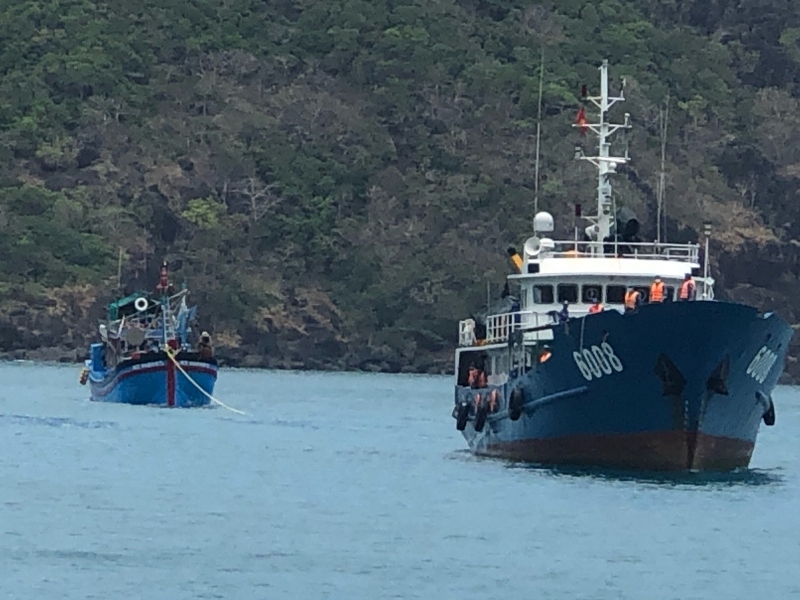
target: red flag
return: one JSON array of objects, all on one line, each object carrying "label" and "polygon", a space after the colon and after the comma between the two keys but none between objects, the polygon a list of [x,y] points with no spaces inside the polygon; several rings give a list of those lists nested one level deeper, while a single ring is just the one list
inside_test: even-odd
[{"label": "red flag", "polygon": [[580,126],[580,131],[581,135],[584,135],[588,127],[587,124],[586,113],[584,108],[580,107],[575,123]]}]

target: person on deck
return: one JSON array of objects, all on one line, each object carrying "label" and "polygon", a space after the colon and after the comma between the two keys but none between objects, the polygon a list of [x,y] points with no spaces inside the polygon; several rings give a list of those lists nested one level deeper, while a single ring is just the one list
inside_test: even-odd
[{"label": "person on deck", "polygon": [[696,299],[696,285],[692,277],[691,273],[687,273],[684,280],[681,285],[679,295],[679,301],[692,301]]},{"label": "person on deck", "polygon": [[477,381],[478,371],[476,366],[474,363],[469,366],[468,373],[467,383],[468,387],[473,388],[477,388]]},{"label": "person on deck", "polygon": [[561,311],[558,312],[559,323],[565,323],[569,318],[569,311],[568,306],[569,304],[567,300],[564,300],[563,302]]},{"label": "person on deck", "polygon": [[165,262],[164,260],[160,269],[159,282],[154,289],[157,296],[168,295],[173,295],[175,292],[175,286],[170,282],[168,269],[166,260]]},{"label": "person on deck", "polygon": [[641,295],[638,291],[631,287],[629,287],[625,295],[624,301],[625,313],[637,311],[641,303]]},{"label": "person on deck", "polygon": [[649,302],[652,303],[660,303],[664,301],[665,295],[665,286],[663,282],[659,276],[656,276],[653,282],[650,287]]},{"label": "person on deck", "polygon": [[588,312],[590,314],[598,313],[603,311],[604,307],[602,303],[596,298],[594,298]]},{"label": "person on deck", "polygon": [[198,344],[198,352],[201,358],[206,359],[212,358],[213,354],[213,349],[211,343],[210,336],[208,332],[204,331],[201,335],[200,340]]},{"label": "person on deck", "polygon": [[522,272],[523,262],[522,258],[517,251],[515,247],[510,247],[506,250],[509,256],[515,270],[515,272],[520,273]]},{"label": "person on deck", "polygon": [[549,345],[544,344],[538,358],[540,364],[547,362],[551,358],[552,354],[551,350]]}]

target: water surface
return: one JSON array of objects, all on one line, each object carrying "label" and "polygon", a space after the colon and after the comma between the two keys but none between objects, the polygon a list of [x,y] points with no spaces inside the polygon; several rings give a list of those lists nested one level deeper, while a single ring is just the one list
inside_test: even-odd
[{"label": "water surface", "polygon": [[25,364],[0,364],[0,569],[0,598],[132,598],[341,599],[414,598],[439,600],[502,599],[747,599],[800,597],[800,458],[800,389],[786,387],[775,392],[777,426],[762,428],[750,470],[726,476],[663,476],[562,469],[536,469],[469,455],[451,417],[451,381],[448,377],[222,370],[216,393],[222,401],[248,413],[245,417],[220,409],[166,409],[90,403],[76,367]]}]

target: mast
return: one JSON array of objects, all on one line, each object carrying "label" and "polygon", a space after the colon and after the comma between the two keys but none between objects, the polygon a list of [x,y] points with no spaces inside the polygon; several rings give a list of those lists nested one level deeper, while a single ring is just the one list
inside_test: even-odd
[{"label": "mast", "polygon": [[601,80],[601,95],[586,97],[600,109],[599,123],[572,125],[576,127],[587,128],[598,136],[598,154],[594,156],[586,156],[580,146],[576,147],[576,159],[589,161],[598,168],[597,206],[597,215],[591,219],[595,221],[594,227],[589,228],[591,232],[590,237],[598,244],[592,244],[592,254],[602,254],[604,241],[610,236],[615,223],[612,208],[612,189],[609,176],[615,173],[618,164],[625,164],[630,160],[626,149],[624,157],[610,156],[610,138],[618,129],[630,129],[630,115],[625,113],[624,124],[613,124],[608,122],[608,111],[617,101],[624,101],[624,91],[625,81],[623,77],[621,94],[616,97],[609,97],[608,84],[608,61],[604,60],[600,68]]},{"label": "mast", "polygon": [[[657,214],[656,243],[662,242],[661,234],[662,228],[662,216],[665,212],[664,207],[665,183],[665,164],[666,156],[667,128],[669,113],[670,95],[667,93],[665,104],[665,108],[661,109],[659,113],[659,123],[661,150],[661,165],[657,195]],[[663,241],[666,242],[666,230]]]},{"label": "mast", "polygon": [[544,45],[541,51],[540,74],[539,83],[538,108],[536,142],[535,171],[534,214],[537,214],[539,210],[539,170],[540,148],[541,119],[543,86],[544,60]]}]

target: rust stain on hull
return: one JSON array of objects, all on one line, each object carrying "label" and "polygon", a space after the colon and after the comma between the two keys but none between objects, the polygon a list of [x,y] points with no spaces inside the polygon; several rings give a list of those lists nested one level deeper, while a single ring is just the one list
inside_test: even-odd
[{"label": "rust stain on hull", "polygon": [[699,433],[688,434],[684,431],[667,431],[608,436],[578,436],[497,443],[476,450],[476,454],[538,464],[593,466],[627,469],[661,471],[725,471],[748,466],[754,449],[754,443],[741,440]]}]

